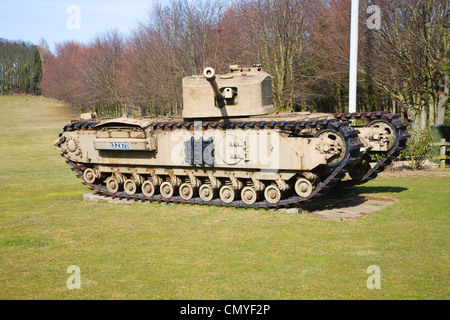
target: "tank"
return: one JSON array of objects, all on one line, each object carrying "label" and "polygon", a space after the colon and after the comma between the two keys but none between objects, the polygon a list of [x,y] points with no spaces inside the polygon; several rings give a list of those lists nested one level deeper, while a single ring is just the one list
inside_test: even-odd
[{"label": "tank", "polygon": [[[341,114],[309,113],[304,112],[276,114],[273,107],[271,76],[262,70],[261,66],[243,67],[232,65],[229,73],[217,76],[213,68],[205,68],[202,74],[183,78],[183,109],[181,117],[153,117],[98,119],[92,114],[83,114],[81,118],[66,125],[53,147],[58,150],[85,185],[102,195],[136,200],[240,207],[267,208],[288,207],[308,201],[318,200],[332,188],[363,183],[371,179],[398,155],[408,137],[405,126],[398,116],[385,112]],[[353,179],[342,181],[348,172]],[[360,126],[356,129],[351,126],[352,121]],[[370,165],[375,156],[379,161]]]}]

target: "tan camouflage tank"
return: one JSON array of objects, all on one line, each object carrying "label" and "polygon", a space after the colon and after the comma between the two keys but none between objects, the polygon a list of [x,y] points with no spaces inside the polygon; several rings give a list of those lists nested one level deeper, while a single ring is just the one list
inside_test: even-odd
[{"label": "tan camouflage tank", "polygon": [[[385,112],[375,112],[344,114],[316,114],[303,112],[279,114],[273,112],[271,76],[258,65],[248,68],[232,65],[228,74],[216,76],[213,68],[206,68],[202,75],[193,75],[183,79],[183,108],[182,117],[151,117],[104,119],[97,119],[95,115],[83,114],[81,118],[66,125],[54,145],[83,182],[93,190],[106,196],[148,201],[262,208],[286,207],[317,199],[334,187],[360,184],[372,179],[404,149],[408,134],[403,123],[398,116]],[[356,129],[350,125],[355,118],[360,125]],[[378,162],[371,163],[374,155],[378,155]],[[342,181],[348,172],[352,179]]]}]

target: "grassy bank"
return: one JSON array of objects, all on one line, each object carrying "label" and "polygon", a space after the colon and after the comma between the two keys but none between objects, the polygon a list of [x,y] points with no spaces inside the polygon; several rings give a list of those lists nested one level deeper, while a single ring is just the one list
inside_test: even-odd
[{"label": "grassy bank", "polygon": [[[0,157],[0,259],[0,299],[408,299],[449,299],[449,206],[450,170],[413,174],[388,174],[357,188],[362,193],[391,196],[401,200],[360,220],[339,222],[295,214],[268,211],[182,205],[142,204],[119,204],[84,202],[81,197],[87,190],[56,151],[49,147],[70,117],[59,102],[39,97],[0,97]],[[366,288],[367,268],[372,265],[379,265],[381,272],[381,290],[370,290]],[[81,269],[81,290],[68,290],[66,268],[75,264]]]}]

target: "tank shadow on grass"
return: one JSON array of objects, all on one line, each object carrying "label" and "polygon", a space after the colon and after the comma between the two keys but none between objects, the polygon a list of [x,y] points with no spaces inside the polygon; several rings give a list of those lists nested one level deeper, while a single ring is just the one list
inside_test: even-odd
[{"label": "tank shadow on grass", "polygon": [[409,189],[403,187],[381,186],[376,186],[370,187],[364,186],[360,186],[355,188],[334,189],[328,194],[320,198],[320,201],[312,201],[302,206],[302,209],[310,212],[314,212],[327,210],[346,209],[354,209],[356,210],[359,205],[361,207],[369,201],[371,200],[375,200],[391,202],[396,201],[392,199],[380,197],[371,197],[370,194],[389,193],[400,193]]},{"label": "tank shadow on grass", "polygon": [[384,193],[399,193],[407,190],[409,189],[404,187],[384,186],[358,186],[357,189],[358,193],[363,194]]}]

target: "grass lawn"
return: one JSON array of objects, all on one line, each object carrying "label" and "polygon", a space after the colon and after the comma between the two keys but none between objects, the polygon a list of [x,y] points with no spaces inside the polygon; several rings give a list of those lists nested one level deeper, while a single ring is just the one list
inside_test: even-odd
[{"label": "grass lawn", "polygon": [[[357,188],[362,193],[391,196],[400,200],[391,206],[356,221],[335,221],[282,212],[184,205],[140,204],[119,204],[83,202],[82,193],[89,192],[51,145],[70,117],[60,102],[40,97],[0,97],[0,195],[0,299],[449,299],[450,276],[449,253],[450,170],[437,170],[412,174],[385,175]],[[70,265],[78,265],[81,271],[81,290],[69,290],[66,285],[69,275],[66,271]],[[366,283],[368,278],[367,267],[377,265],[381,272],[381,289],[368,290]]]}]

